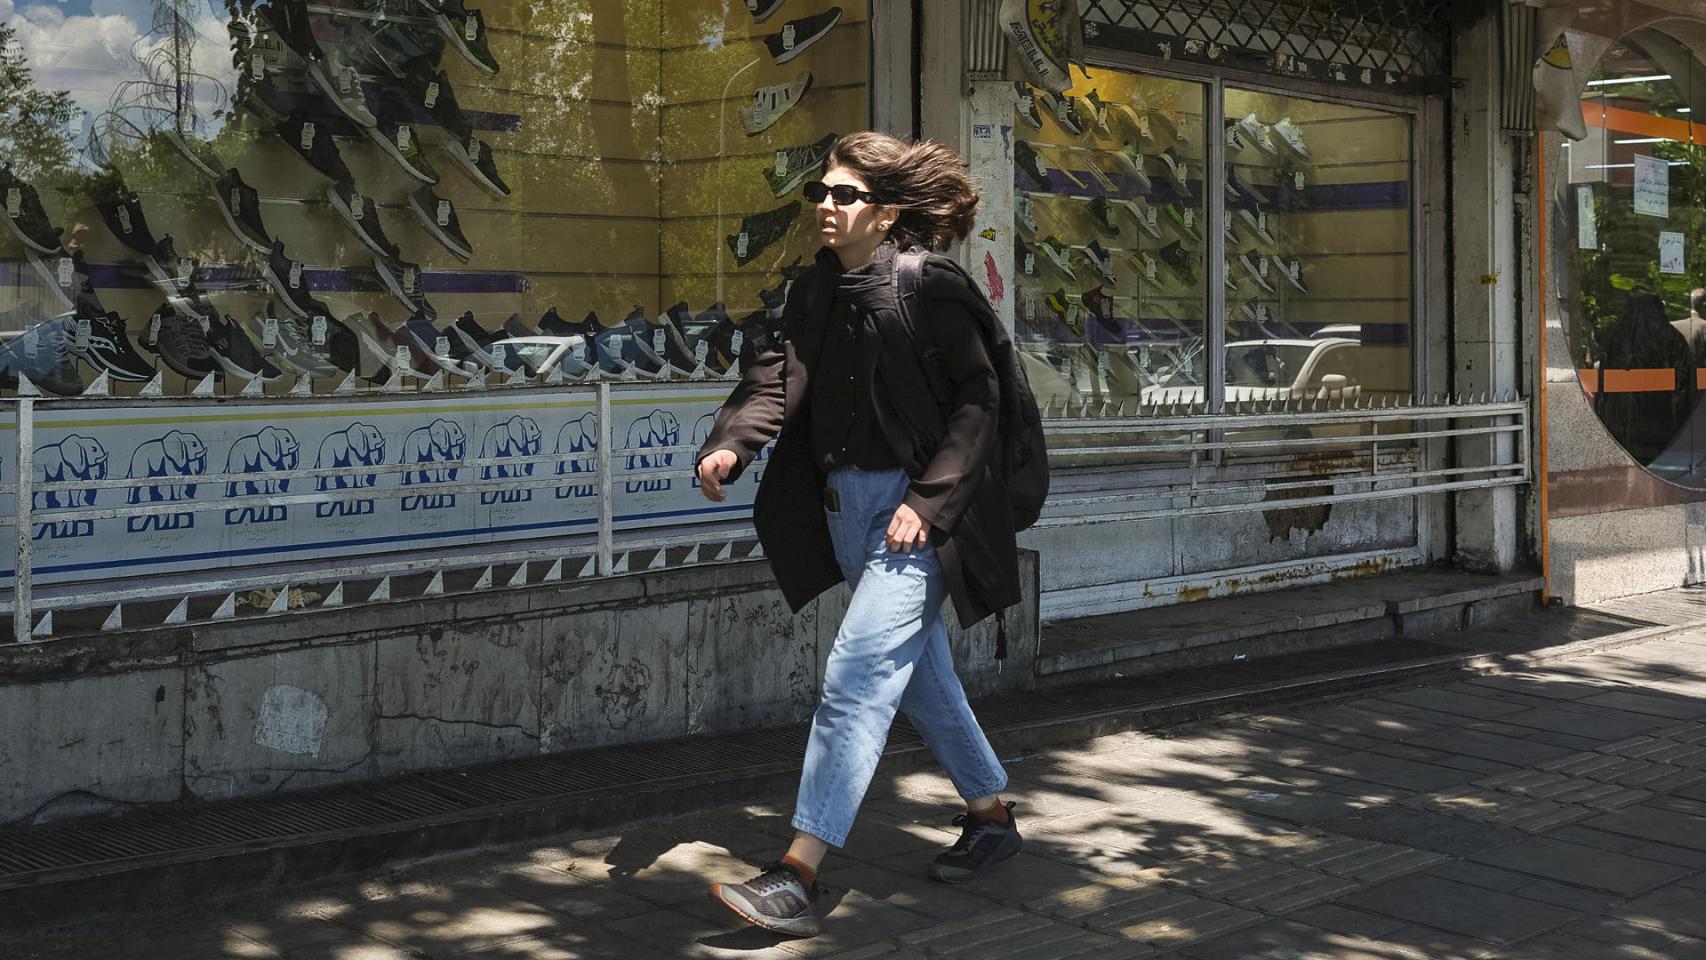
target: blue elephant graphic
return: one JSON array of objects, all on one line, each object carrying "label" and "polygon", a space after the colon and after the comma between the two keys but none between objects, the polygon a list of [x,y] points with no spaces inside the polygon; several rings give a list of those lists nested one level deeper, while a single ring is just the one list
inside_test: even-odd
[{"label": "blue elephant graphic", "polygon": [[[628,430],[626,446],[631,450],[672,447],[680,443],[680,425],[673,414],[660,408],[632,422]],[[632,470],[644,470],[672,466],[675,455],[666,453],[657,454],[631,453],[627,458],[627,469]],[[626,492],[648,491],[652,492],[668,490],[672,481],[662,478],[625,483]]]},{"label": "blue elephant graphic", "polygon": [[[344,430],[327,435],[320,445],[316,468],[346,468],[358,465],[373,466],[385,463],[385,439],[378,428],[367,423],[353,422]],[[358,473],[348,476],[324,477],[317,478],[317,490],[371,487],[376,484],[376,475],[371,473],[363,474]]]},{"label": "blue elephant graphic", "polygon": [[[228,455],[225,472],[263,475],[269,473],[296,469],[299,461],[299,443],[288,429],[270,426],[261,429],[257,433],[243,436],[234,441]],[[263,476],[256,479],[227,483],[225,496],[229,497],[284,493],[288,491],[288,479],[270,479]]]},{"label": "blue elephant graphic", "polygon": [[[405,438],[399,461],[403,464],[424,464],[448,461],[459,461],[465,458],[467,442],[463,428],[455,421],[439,418],[426,426],[411,431]],[[451,482],[456,482],[459,468],[424,468],[402,474],[402,483],[406,485]]]},{"label": "blue elephant graphic", "polygon": [[[588,413],[576,419],[569,420],[558,432],[556,450],[557,454],[577,454],[573,458],[563,460],[556,465],[555,472],[559,475],[595,474],[597,469],[595,459],[591,456],[598,450],[596,414]],[[583,483],[557,488],[557,498],[593,496],[597,490],[593,483]]]},{"label": "blue elephant graphic", "polygon": [[[130,462],[128,478],[135,479],[191,477],[206,474],[207,448],[197,435],[173,429],[163,436],[140,444],[133,452]],[[127,498],[129,504],[194,499],[197,484],[179,482],[130,487]]]},{"label": "blue elephant graphic", "polygon": [[[70,433],[58,443],[35,448],[33,476],[36,483],[101,480],[108,476],[108,452],[98,440]],[[96,501],[96,490],[72,490],[58,493],[35,493],[31,499],[35,508],[54,508],[92,506]]]},{"label": "blue elephant graphic", "polygon": [[[542,434],[537,422],[530,418],[517,415],[490,428],[484,436],[480,452],[481,459],[531,456],[540,454]],[[532,476],[534,464],[498,465],[482,466],[481,479]]]}]

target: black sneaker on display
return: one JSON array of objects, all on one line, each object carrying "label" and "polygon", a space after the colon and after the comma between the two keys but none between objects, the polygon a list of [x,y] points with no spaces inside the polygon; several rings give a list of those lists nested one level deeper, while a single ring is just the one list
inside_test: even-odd
[{"label": "black sneaker on display", "polygon": [[22,375],[44,390],[62,396],[74,396],[82,393],[86,385],[71,350],[72,336],[68,316],[38,321],[0,348],[0,383],[13,389],[19,385],[18,377]]},{"label": "black sneaker on display", "polygon": [[488,331],[479,324],[471,311],[465,311],[447,330],[454,337],[460,339],[464,348],[458,359],[470,358],[495,371],[502,373],[516,372],[530,378],[536,373],[521,355],[502,342],[504,336]]},{"label": "black sneaker on display", "polygon": [[816,175],[822,170],[831,149],[838,138],[837,134],[829,133],[815,143],[778,150],[773,165],[762,171],[774,196],[780,198],[795,190],[807,179]]},{"label": "black sneaker on display", "polygon": [[[447,4],[435,13],[435,19],[441,32],[470,64],[488,74],[496,74],[499,70],[499,64],[489,49],[485,25],[480,11],[464,9],[459,1],[454,4]],[[460,9],[451,10],[452,6]]]},{"label": "black sneaker on display", "polygon": [[1022,840],[1012,813],[1014,803],[1010,801],[1005,804],[1007,815],[1005,822],[981,818],[970,812],[957,816],[952,823],[962,828],[961,836],[951,848],[936,857],[929,868],[929,877],[947,883],[963,883],[980,877],[992,866],[1019,853],[1022,847]]},{"label": "black sneaker on display", "polygon": [[654,354],[659,355],[671,366],[682,372],[689,372],[699,366],[684,331],[688,327],[693,325],[693,318],[684,300],[671,307],[664,316],[651,320],[650,329],[644,333]]},{"label": "black sneaker on display", "polygon": [[59,251],[63,230],[52,225],[35,188],[13,174],[11,165],[0,166],[0,204],[3,204],[4,221],[14,236],[26,246],[38,252],[50,254]]},{"label": "black sneaker on display", "polygon": [[146,255],[154,251],[158,242],[150,232],[139,196],[128,188],[116,172],[102,177],[92,188],[92,200],[98,214],[115,238],[135,252]]},{"label": "black sneaker on display", "polygon": [[474,181],[498,198],[509,197],[511,189],[499,174],[489,144],[475,136],[470,135],[462,140],[450,141],[443,144],[448,153],[461,164]]},{"label": "black sneaker on display", "polygon": [[775,209],[761,213],[748,215],[743,218],[739,233],[726,236],[726,243],[735,256],[737,266],[742,266],[754,260],[763,250],[784,237],[797,218],[802,208],[801,203],[796,200]]},{"label": "black sneaker on display", "polygon": [[763,22],[776,12],[782,5],[785,0],[745,0],[745,5],[755,22]]},{"label": "black sneaker on display", "polygon": [[291,260],[284,252],[283,241],[274,241],[264,265],[264,276],[273,290],[291,312],[300,316],[306,316],[311,306],[312,296],[305,274],[304,265],[299,261]]},{"label": "black sneaker on display", "polygon": [[1111,237],[1119,237],[1120,231],[1114,212],[1105,197],[1098,196],[1091,199],[1089,209],[1094,226],[1105,235]]},{"label": "black sneaker on display", "polygon": [[1105,331],[1115,336],[1123,336],[1123,331],[1118,322],[1113,316],[1113,298],[1101,287],[1094,287],[1081,291],[1080,302],[1085,309]]},{"label": "black sneaker on display", "polygon": [[1014,81],[1013,85],[1015,93],[1016,111],[1033,129],[1041,129],[1042,123],[1041,115],[1038,105],[1038,98],[1035,90],[1023,81]]},{"label": "black sneaker on display", "polygon": [[131,382],[145,382],[153,377],[155,369],[132,345],[125,322],[116,312],[109,312],[74,316],[72,320],[71,351],[97,370],[107,372],[111,378]]},{"label": "black sneaker on display", "polygon": [[409,196],[409,205],[428,232],[464,263],[472,257],[471,246],[461,228],[459,218],[452,202],[435,194],[429,186],[422,186]]},{"label": "black sneaker on display", "polygon": [[540,318],[538,328],[540,333],[553,336],[565,336],[588,335],[597,330],[599,326],[595,312],[589,311],[579,324],[570,323],[562,318],[555,306],[551,306]]},{"label": "black sneaker on display", "polygon": [[399,247],[386,236],[375,204],[371,197],[362,195],[356,189],[353,181],[346,181],[327,188],[328,202],[340,218],[366,247],[382,258],[392,258],[399,255]]},{"label": "black sneaker on display", "polygon": [[248,247],[259,252],[267,252],[272,248],[273,238],[262,220],[258,204],[259,196],[257,191],[245,182],[236,168],[231,168],[215,181],[211,188],[213,198],[232,233]]},{"label": "black sneaker on display", "polygon": [[398,80],[406,78],[412,63],[437,64],[442,58],[446,41],[444,36],[435,29],[424,29],[409,23],[396,21],[361,22],[352,20],[346,27],[346,45],[349,49],[363,51],[365,62],[375,73],[382,72]]},{"label": "black sneaker on display", "polygon": [[648,373],[656,373],[665,369],[666,363],[662,355],[653,349],[650,333],[651,325],[643,307],[637,305],[623,321],[626,337],[623,343],[623,359],[640,371]]},{"label": "black sneaker on display", "polygon": [[335,182],[354,179],[343,159],[329,129],[325,124],[307,119],[301,115],[296,115],[277,125],[275,130],[288,146],[318,172]]},{"label": "black sneaker on display", "polygon": [[1014,148],[1015,163],[1040,189],[1046,191],[1053,189],[1046,164],[1035,150],[1026,140],[1016,140]]},{"label": "black sneaker on display", "polygon": [[765,36],[763,40],[775,64],[786,63],[802,53],[817,41],[829,33],[840,20],[843,11],[837,5],[821,12],[786,22],[778,33]]},{"label": "black sneaker on display", "polygon": [[256,24],[259,30],[274,35],[283,45],[305,61],[313,63],[323,59],[323,53],[313,35],[304,0],[271,0],[255,9]]},{"label": "black sneaker on display", "polygon": [[473,125],[460,108],[454,90],[445,72],[436,68],[435,63],[421,56],[408,62],[401,80],[417,108],[426,110],[439,125],[450,134],[448,140],[463,141],[473,136]]},{"label": "black sneaker on display", "polygon": [[798,871],[783,861],[766,865],[758,875],[743,883],[711,885],[710,892],[713,899],[722,904],[750,923],[773,932],[800,937],[815,936],[820,932],[821,924],[814,903],[820,893],[816,882],[808,888]]},{"label": "black sneaker on display", "polygon": [[360,127],[373,127],[378,120],[368,105],[365,81],[342,47],[333,47],[326,50],[324,58],[311,64],[308,71],[310,77],[336,108]]},{"label": "black sneaker on display", "polygon": [[168,369],[188,379],[199,380],[220,369],[207,338],[203,322],[185,318],[169,306],[163,304],[153,312],[140,342],[142,347],[156,354]]},{"label": "black sneaker on display", "polygon": [[419,264],[396,257],[376,257],[373,262],[375,270],[384,287],[413,312],[423,313],[431,316],[436,314],[425,301]]},{"label": "black sneaker on display", "polygon": [[285,95],[271,77],[263,75],[257,78],[247,71],[238,76],[236,101],[267,124],[275,125],[287,119],[300,106],[298,98]]},{"label": "black sneaker on display", "polygon": [[1176,278],[1185,285],[1194,288],[1197,284],[1197,278],[1194,267],[1193,259],[1180,241],[1175,241],[1158,250],[1158,255],[1162,265],[1169,269]]},{"label": "black sneaker on display", "polygon": [[453,344],[451,336],[437,327],[431,315],[417,310],[398,331],[399,338],[407,342],[414,352],[413,368],[430,372],[438,370],[463,375],[468,372],[452,355]]},{"label": "black sneaker on display", "polygon": [[1086,128],[1086,122],[1078,107],[1076,99],[1065,94],[1045,90],[1042,95],[1050,107],[1052,113],[1061,127],[1074,136],[1082,135]]},{"label": "black sneaker on display", "polygon": [[214,316],[209,321],[206,336],[216,362],[226,375],[247,381],[257,379],[267,382],[278,380],[283,373],[262,354],[229,316]]},{"label": "black sneaker on display", "polygon": [[306,343],[309,351],[339,371],[347,373],[360,373],[361,353],[357,337],[352,329],[335,317],[330,306],[319,300],[312,300],[307,318],[283,318],[286,324],[294,326]]},{"label": "black sneaker on display", "polygon": [[381,116],[373,128],[364,128],[370,137],[403,171],[416,180],[428,184],[435,184],[441,179],[438,172],[427,156],[424,147],[419,140],[417,128],[411,123],[395,121]]}]

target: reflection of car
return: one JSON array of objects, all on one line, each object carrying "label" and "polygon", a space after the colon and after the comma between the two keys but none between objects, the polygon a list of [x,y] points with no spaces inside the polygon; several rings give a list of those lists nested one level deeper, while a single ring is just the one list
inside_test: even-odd
[{"label": "reflection of car", "polygon": [[592,369],[587,362],[591,354],[591,344],[581,335],[557,336],[540,335],[508,338],[496,341],[493,346],[504,345],[512,355],[518,357],[543,377],[555,366],[560,367],[565,377],[574,378],[582,377]]},{"label": "reflection of car", "polygon": [[[1362,388],[1357,361],[1361,346],[1358,340],[1343,338],[1268,339],[1230,342],[1225,346],[1225,399],[1234,402],[1302,397],[1336,398],[1355,396]],[[1146,402],[1175,403],[1200,403],[1205,391],[1201,385],[1180,387],[1158,386],[1144,389],[1143,397]]]}]

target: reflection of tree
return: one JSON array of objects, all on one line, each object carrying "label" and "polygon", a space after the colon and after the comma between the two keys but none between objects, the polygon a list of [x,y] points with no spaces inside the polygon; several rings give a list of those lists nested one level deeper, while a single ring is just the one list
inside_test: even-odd
[{"label": "reflection of tree", "polygon": [[44,91],[35,86],[26,58],[16,37],[16,29],[0,21],[0,157],[11,162],[16,173],[24,179],[38,181],[63,172],[73,158],[74,150],[68,126],[77,113],[69,91]]}]

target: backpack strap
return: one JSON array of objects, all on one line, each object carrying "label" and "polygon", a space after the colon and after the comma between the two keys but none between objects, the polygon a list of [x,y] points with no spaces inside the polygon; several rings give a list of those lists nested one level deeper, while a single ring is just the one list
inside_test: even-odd
[{"label": "backpack strap", "polygon": [[916,346],[920,343],[913,312],[918,301],[922,283],[922,267],[930,252],[920,247],[914,246],[896,255],[895,268],[891,275],[891,283],[902,323],[908,336]]}]

